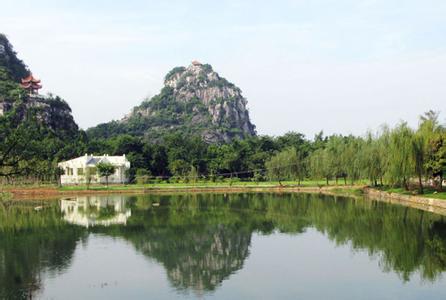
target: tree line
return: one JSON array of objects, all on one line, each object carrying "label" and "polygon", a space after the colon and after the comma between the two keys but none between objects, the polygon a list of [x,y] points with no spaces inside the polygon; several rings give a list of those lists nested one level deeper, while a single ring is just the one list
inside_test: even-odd
[{"label": "tree line", "polygon": [[438,113],[430,111],[422,115],[417,128],[410,128],[407,123],[402,122],[392,128],[384,126],[376,132],[368,132],[364,136],[342,135],[334,135],[326,136],[321,132],[311,140],[306,138],[303,134],[292,132],[277,137],[259,136],[222,144],[207,144],[199,137],[192,137],[179,134],[167,134],[159,143],[151,143],[143,138],[125,134],[105,139],[90,139],[82,129],[74,136],[62,137],[39,123],[32,111],[21,112],[19,104],[16,109],[0,117],[0,178],[7,182],[21,181],[25,178],[31,178],[35,181],[56,181],[61,174],[57,167],[57,162],[86,154],[95,154],[126,155],[131,164],[129,175],[132,182],[145,183],[164,180],[175,182],[184,182],[202,180],[218,181],[222,180],[279,181],[292,180],[298,183],[306,179],[325,180],[327,185],[331,180],[345,184],[353,184],[359,180],[368,180],[371,185],[389,185],[408,189],[417,188],[421,194],[427,184],[441,190],[446,167],[446,129],[440,122]]},{"label": "tree line", "polygon": [[[317,179],[325,179],[328,185],[330,179],[335,179],[337,184],[339,179],[352,184],[361,179],[366,179],[374,186],[386,184],[397,187],[402,187],[408,190],[414,187],[418,188],[419,193],[423,193],[425,184],[441,190],[446,168],[446,134],[445,127],[440,124],[438,112],[430,111],[420,117],[419,126],[415,129],[410,128],[406,122],[402,122],[393,128],[384,125],[377,133],[369,132],[364,137],[335,135],[326,138],[309,153],[299,147],[291,147],[276,154],[266,162],[269,179],[292,179],[301,180],[307,177]],[[280,169],[281,165],[288,166]]]}]

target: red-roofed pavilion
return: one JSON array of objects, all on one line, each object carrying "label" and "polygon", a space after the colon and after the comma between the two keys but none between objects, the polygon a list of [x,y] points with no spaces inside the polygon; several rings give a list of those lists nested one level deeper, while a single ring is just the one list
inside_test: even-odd
[{"label": "red-roofed pavilion", "polygon": [[43,86],[39,83],[42,81],[32,76],[34,75],[31,74],[25,78],[24,77],[21,81],[21,85],[24,89],[28,91],[29,94],[37,94],[39,89],[43,88],[41,87]]}]

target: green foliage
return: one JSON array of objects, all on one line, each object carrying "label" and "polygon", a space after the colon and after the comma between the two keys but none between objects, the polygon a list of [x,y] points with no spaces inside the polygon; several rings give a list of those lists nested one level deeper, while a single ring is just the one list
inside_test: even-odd
[{"label": "green foliage", "polygon": [[149,171],[145,169],[137,169],[136,172],[135,180],[137,184],[141,185],[150,183],[152,178],[150,171]]},{"label": "green foliage", "polygon": [[[208,142],[224,141],[239,138],[245,138],[252,135],[254,126],[250,124],[248,130],[238,122],[239,116],[229,112],[223,113],[215,112],[215,105],[225,103],[224,110],[228,104],[230,109],[241,110],[237,101],[243,101],[240,95],[227,96],[233,93],[224,92],[223,88],[230,88],[238,93],[242,92],[231,83],[214,73],[208,78],[212,68],[208,65],[201,65],[198,74],[182,67],[173,68],[165,77],[165,84],[170,79],[175,78],[175,87],[165,85],[160,93],[150,99],[146,99],[129,114],[125,120],[118,122],[110,122],[88,129],[87,134],[91,139],[105,139],[124,134],[142,137],[147,141],[154,143],[160,143],[164,136],[174,133],[178,133],[188,137],[209,137]],[[244,118],[249,118],[248,113],[244,111]],[[220,90],[219,94],[212,95],[216,90]],[[206,101],[201,98],[205,96],[209,97]],[[222,92],[226,96],[221,96]]]},{"label": "green foliage", "polygon": [[327,184],[328,186],[329,181],[333,176],[334,172],[332,166],[332,162],[331,162],[329,154],[327,150],[323,148],[321,148],[314,151],[309,158],[309,168],[311,177],[315,179],[326,179]]},{"label": "green foliage", "polygon": [[28,75],[29,71],[22,61],[18,59],[9,42],[4,35],[0,34],[0,44],[7,50],[0,57],[0,104],[4,109],[4,115],[0,117],[0,177],[5,177],[10,181],[14,181],[18,178],[34,178],[43,181],[53,181],[60,176],[57,166],[57,161],[79,154],[85,144],[85,138],[79,130],[71,115],[71,110],[67,103],[59,97],[50,95],[44,98],[30,99],[18,83],[20,79]]},{"label": "green foliage", "polygon": [[[5,52],[0,54],[0,69],[7,70],[8,74],[14,81],[18,82],[22,78],[26,77],[29,73],[27,66],[19,59],[18,59],[15,51],[7,38],[4,34],[0,33],[0,45],[4,47]],[[0,77],[0,83],[2,80]]]},{"label": "green foliage", "polygon": [[[259,181],[265,178],[280,180],[325,179],[328,184],[331,179],[348,181],[352,184],[361,179],[368,179],[372,185],[387,184],[408,189],[415,184],[423,193],[423,185],[434,185],[440,192],[446,168],[446,129],[440,125],[438,112],[430,111],[421,116],[418,128],[413,130],[404,122],[392,129],[385,127],[378,133],[368,133],[363,137],[335,135],[325,137],[322,131],[311,141],[299,133],[291,132],[275,138],[266,136],[250,137],[229,118],[224,118],[214,125],[208,112],[208,106],[234,102],[236,98],[213,99],[206,105],[193,95],[187,99],[177,99],[174,89],[166,85],[157,96],[143,102],[125,122],[114,121],[99,125],[84,132],[80,130],[73,119],[69,105],[59,97],[51,95],[38,101],[37,105],[32,105],[24,90],[18,85],[18,80],[29,73],[28,68],[17,57],[6,37],[0,33],[0,43],[6,50],[0,57],[0,104],[8,109],[5,115],[0,117],[0,177],[12,182],[17,178],[33,178],[39,181],[55,181],[61,176],[56,163],[88,153],[100,155],[104,153],[115,155],[126,154],[131,164],[129,174],[130,180],[142,183],[148,181],[148,177],[168,178],[175,175],[175,180],[183,180],[203,176],[214,181],[227,178]],[[218,76],[210,81],[207,76],[212,70],[211,66],[203,64],[199,76],[198,85],[206,84],[210,87],[238,89],[224,78]],[[207,144],[201,137],[204,132],[226,133],[232,141],[224,143]],[[187,70],[183,67],[172,69],[166,76],[166,80]],[[197,87],[188,86],[188,92],[194,92]],[[178,82],[177,89],[188,82]]]},{"label": "green foliage", "polygon": [[408,127],[407,123],[402,123],[389,133],[389,140],[390,140],[388,152],[389,158],[388,163],[387,178],[390,184],[402,186],[408,188],[410,178],[414,171],[414,161],[412,155],[412,145],[413,131]]},{"label": "green foliage", "polygon": [[176,67],[174,68],[166,74],[165,78],[163,79],[166,81],[167,81],[172,77],[177,74],[180,73],[184,72],[187,69],[184,67]]},{"label": "green foliage", "polygon": [[285,180],[296,180],[299,182],[303,179],[305,175],[305,171],[304,158],[301,152],[297,151],[297,149],[293,147],[290,147],[278,153],[269,159],[265,164],[267,171],[267,175],[270,180],[276,180],[280,181]]},{"label": "green foliage", "polygon": [[116,168],[115,166],[109,163],[103,162],[101,162],[96,165],[96,166],[98,173],[100,177],[105,177],[107,186],[108,186],[108,177],[114,173]]}]

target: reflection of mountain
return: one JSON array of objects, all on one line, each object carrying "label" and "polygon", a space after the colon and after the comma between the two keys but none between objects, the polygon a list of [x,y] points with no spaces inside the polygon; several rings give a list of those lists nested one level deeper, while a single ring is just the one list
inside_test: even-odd
[{"label": "reflection of mountain", "polygon": [[[243,264],[249,253],[249,248],[252,232],[251,228],[243,226],[244,212],[229,210],[209,199],[210,195],[198,196],[184,196],[156,197],[152,199],[156,203],[160,203],[160,206],[152,206],[150,197],[143,197],[130,202],[136,203],[132,206],[133,213],[126,227],[115,228],[112,234],[107,228],[95,228],[94,230],[123,237],[128,240],[134,245],[136,250],[157,261],[165,267],[169,280],[174,287],[180,290],[185,290],[189,289],[199,294],[213,290],[224,280],[229,276],[242,268]],[[219,194],[216,199],[224,199]]]},{"label": "reflection of mountain", "polygon": [[150,229],[141,235],[128,237],[139,251],[163,264],[166,269],[169,279],[174,286],[179,289],[191,289],[198,293],[215,289],[223,280],[233,273],[241,269],[244,261],[248,255],[251,236],[251,232],[240,230],[233,226],[204,225],[185,228],[156,228]]},{"label": "reflection of mountain", "polygon": [[131,210],[126,207],[126,199],[122,196],[104,196],[100,197],[94,196],[90,196],[80,197],[80,196],[73,199],[67,199],[61,200],[60,206],[64,216],[64,220],[69,223],[86,227],[97,226],[107,226],[115,224],[126,224],[127,220],[131,215]]},{"label": "reflection of mountain", "polygon": [[[402,206],[364,200],[328,196],[304,194],[254,194],[242,195],[203,195],[175,196],[152,199],[161,202],[161,206],[156,208],[143,204],[150,201],[150,196],[136,201],[135,212],[139,203],[146,207],[144,213],[137,213],[129,219],[129,225],[134,225],[119,234],[132,242],[138,250],[160,261],[166,268],[173,284],[179,288],[189,287],[195,290],[213,290],[217,283],[212,276],[199,275],[208,272],[207,267],[222,279],[226,278],[233,271],[218,262],[224,261],[228,265],[239,265],[247,255],[251,233],[257,231],[268,234],[276,230],[285,233],[300,234],[307,227],[312,227],[323,233],[331,240],[340,245],[350,244],[353,249],[367,250],[371,257],[378,257],[383,270],[397,272],[405,282],[414,272],[419,272],[424,279],[434,281],[446,268],[446,248],[445,217]],[[228,258],[219,257],[217,252],[211,251],[219,244]],[[218,272],[210,266],[220,266]],[[225,239],[229,243],[222,243]]]},{"label": "reflection of mountain", "polygon": [[[10,292],[16,295],[29,295],[40,288],[40,278],[43,272],[57,272],[69,268],[77,242],[89,233],[99,232],[112,237],[120,237],[130,242],[136,250],[164,266],[170,283],[178,290],[189,290],[198,294],[214,290],[225,280],[242,268],[248,255],[253,231],[269,234],[277,231],[290,234],[300,234],[310,227],[322,232],[337,245],[351,245],[352,249],[366,250],[373,258],[377,257],[383,270],[398,273],[404,281],[418,271],[424,279],[434,281],[446,270],[446,226],[445,217],[405,207],[370,201],[328,196],[299,194],[235,194],[229,195],[149,195],[126,197],[120,195],[90,198],[82,197],[74,201],[67,201],[38,212],[28,208],[0,206],[0,299]],[[122,222],[113,222],[127,226],[90,226],[99,224],[108,225],[119,214],[126,216]],[[72,226],[62,220],[89,227]]]}]

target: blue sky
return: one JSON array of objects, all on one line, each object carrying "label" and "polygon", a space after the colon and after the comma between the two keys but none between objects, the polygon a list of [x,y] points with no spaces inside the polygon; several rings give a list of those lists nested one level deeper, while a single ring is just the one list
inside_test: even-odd
[{"label": "blue sky", "polygon": [[46,92],[50,91],[65,98],[72,108],[76,120],[83,129],[113,119],[119,119],[144,98],[159,93],[164,75],[174,66],[187,65],[194,59],[211,64],[220,74],[240,87],[248,101],[252,119],[261,134],[279,135],[289,131],[300,131],[311,137],[322,128],[326,133],[361,134],[386,122],[392,125],[403,119],[416,126],[419,113],[431,109],[445,111],[446,77],[446,1],[336,0],[252,1],[9,1],[0,0],[0,32],[7,34],[19,55],[42,80]]}]

